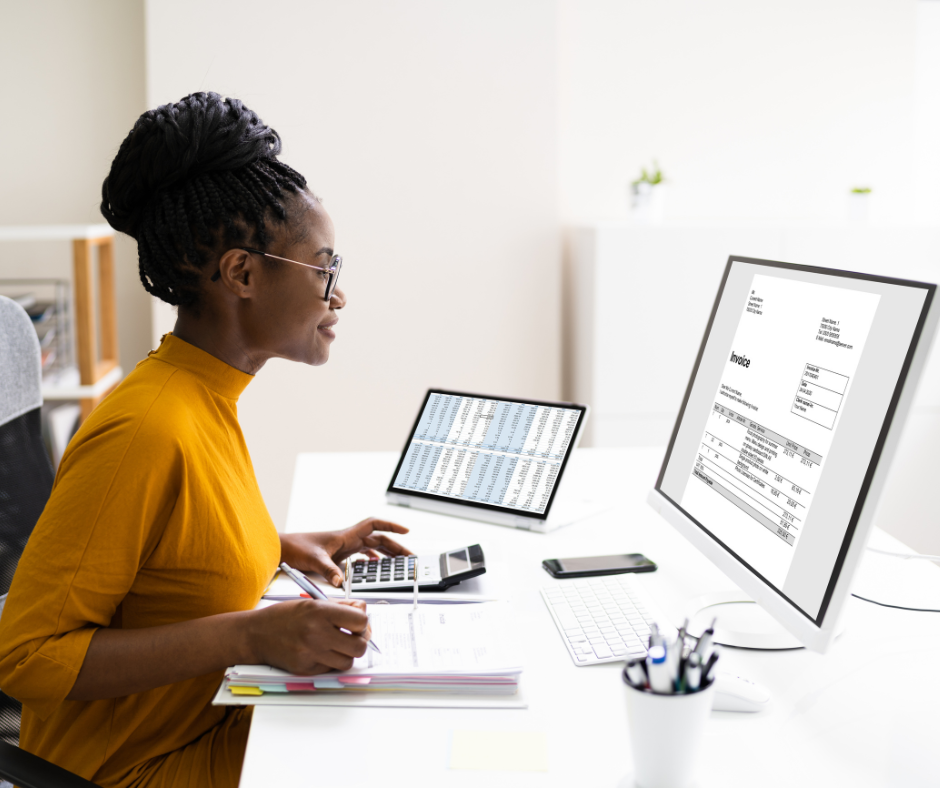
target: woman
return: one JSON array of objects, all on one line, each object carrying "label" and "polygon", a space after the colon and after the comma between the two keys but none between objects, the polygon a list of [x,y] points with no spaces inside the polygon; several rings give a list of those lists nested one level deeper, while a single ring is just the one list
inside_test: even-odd
[{"label": "woman", "polygon": [[[345,294],[335,285],[342,259],[333,255],[333,224],[300,175],[277,159],[281,139],[239,101],[201,92],[143,114],[121,146],[103,186],[102,212],[112,226],[138,240],[141,279],[148,292],[179,308],[175,329],[85,421],[63,456],[51,497],[23,554],[0,623],[0,687],[23,703],[21,746],[103,786],[237,786],[251,712],[209,705],[227,665],[263,663],[306,674],[346,668],[365,651],[370,632],[363,604],[305,600],[254,610],[279,561],[324,574],[336,586],[342,581],[337,562],[356,552],[408,553],[384,532],[407,533],[403,526],[370,518],[345,531],[278,536],[263,502],[236,415],[237,398],[269,358],[279,357],[314,365],[326,363]],[[314,392],[310,408],[327,407]]]}]

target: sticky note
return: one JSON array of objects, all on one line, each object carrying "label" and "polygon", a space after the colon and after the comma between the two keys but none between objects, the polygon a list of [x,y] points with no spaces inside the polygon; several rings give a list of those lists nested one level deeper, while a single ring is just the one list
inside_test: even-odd
[{"label": "sticky note", "polygon": [[230,686],[228,687],[233,695],[252,696],[259,696],[263,695],[263,691],[257,687],[245,686]]},{"label": "sticky note", "polygon": [[548,772],[547,742],[545,733],[540,731],[485,731],[455,730],[453,733],[449,769],[461,770],[535,772]]}]

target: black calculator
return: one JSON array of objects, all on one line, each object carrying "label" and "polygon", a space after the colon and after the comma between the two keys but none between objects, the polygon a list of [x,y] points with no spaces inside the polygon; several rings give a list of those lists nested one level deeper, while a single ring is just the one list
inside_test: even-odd
[{"label": "black calculator", "polygon": [[409,591],[413,589],[416,570],[420,591],[441,591],[464,580],[481,575],[486,571],[482,547],[478,544],[453,550],[438,555],[385,557],[380,559],[358,560],[352,563],[351,588],[352,592],[387,591]]}]

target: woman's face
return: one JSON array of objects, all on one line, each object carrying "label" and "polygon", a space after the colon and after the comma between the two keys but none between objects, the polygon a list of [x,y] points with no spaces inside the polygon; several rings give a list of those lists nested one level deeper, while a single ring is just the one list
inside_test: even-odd
[{"label": "woman's face", "polygon": [[[259,289],[257,307],[264,316],[263,324],[258,327],[263,335],[260,343],[270,355],[317,366],[329,360],[330,347],[336,335],[337,311],[345,306],[346,298],[340,286],[336,287],[329,302],[323,300],[330,274],[290,262],[276,261],[276,266],[267,265],[263,272],[264,286]],[[334,229],[332,221],[317,199],[306,193],[293,195],[294,204],[288,209],[291,220],[288,226],[281,230],[266,250],[271,254],[310,265],[328,268],[334,253]]]}]

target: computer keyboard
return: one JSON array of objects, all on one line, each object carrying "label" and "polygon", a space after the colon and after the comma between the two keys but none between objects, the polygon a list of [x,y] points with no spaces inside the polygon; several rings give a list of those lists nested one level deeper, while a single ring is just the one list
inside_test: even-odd
[{"label": "computer keyboard", "polygon": [[625,660],[646,655],[651,624],[655,621],[667,638],[674,638],[676,634],[674,627],[668,625],[632,574],[618,575],[560,581],[552,585],[542,587],[540,591],[574,663],[578,666]]}]

